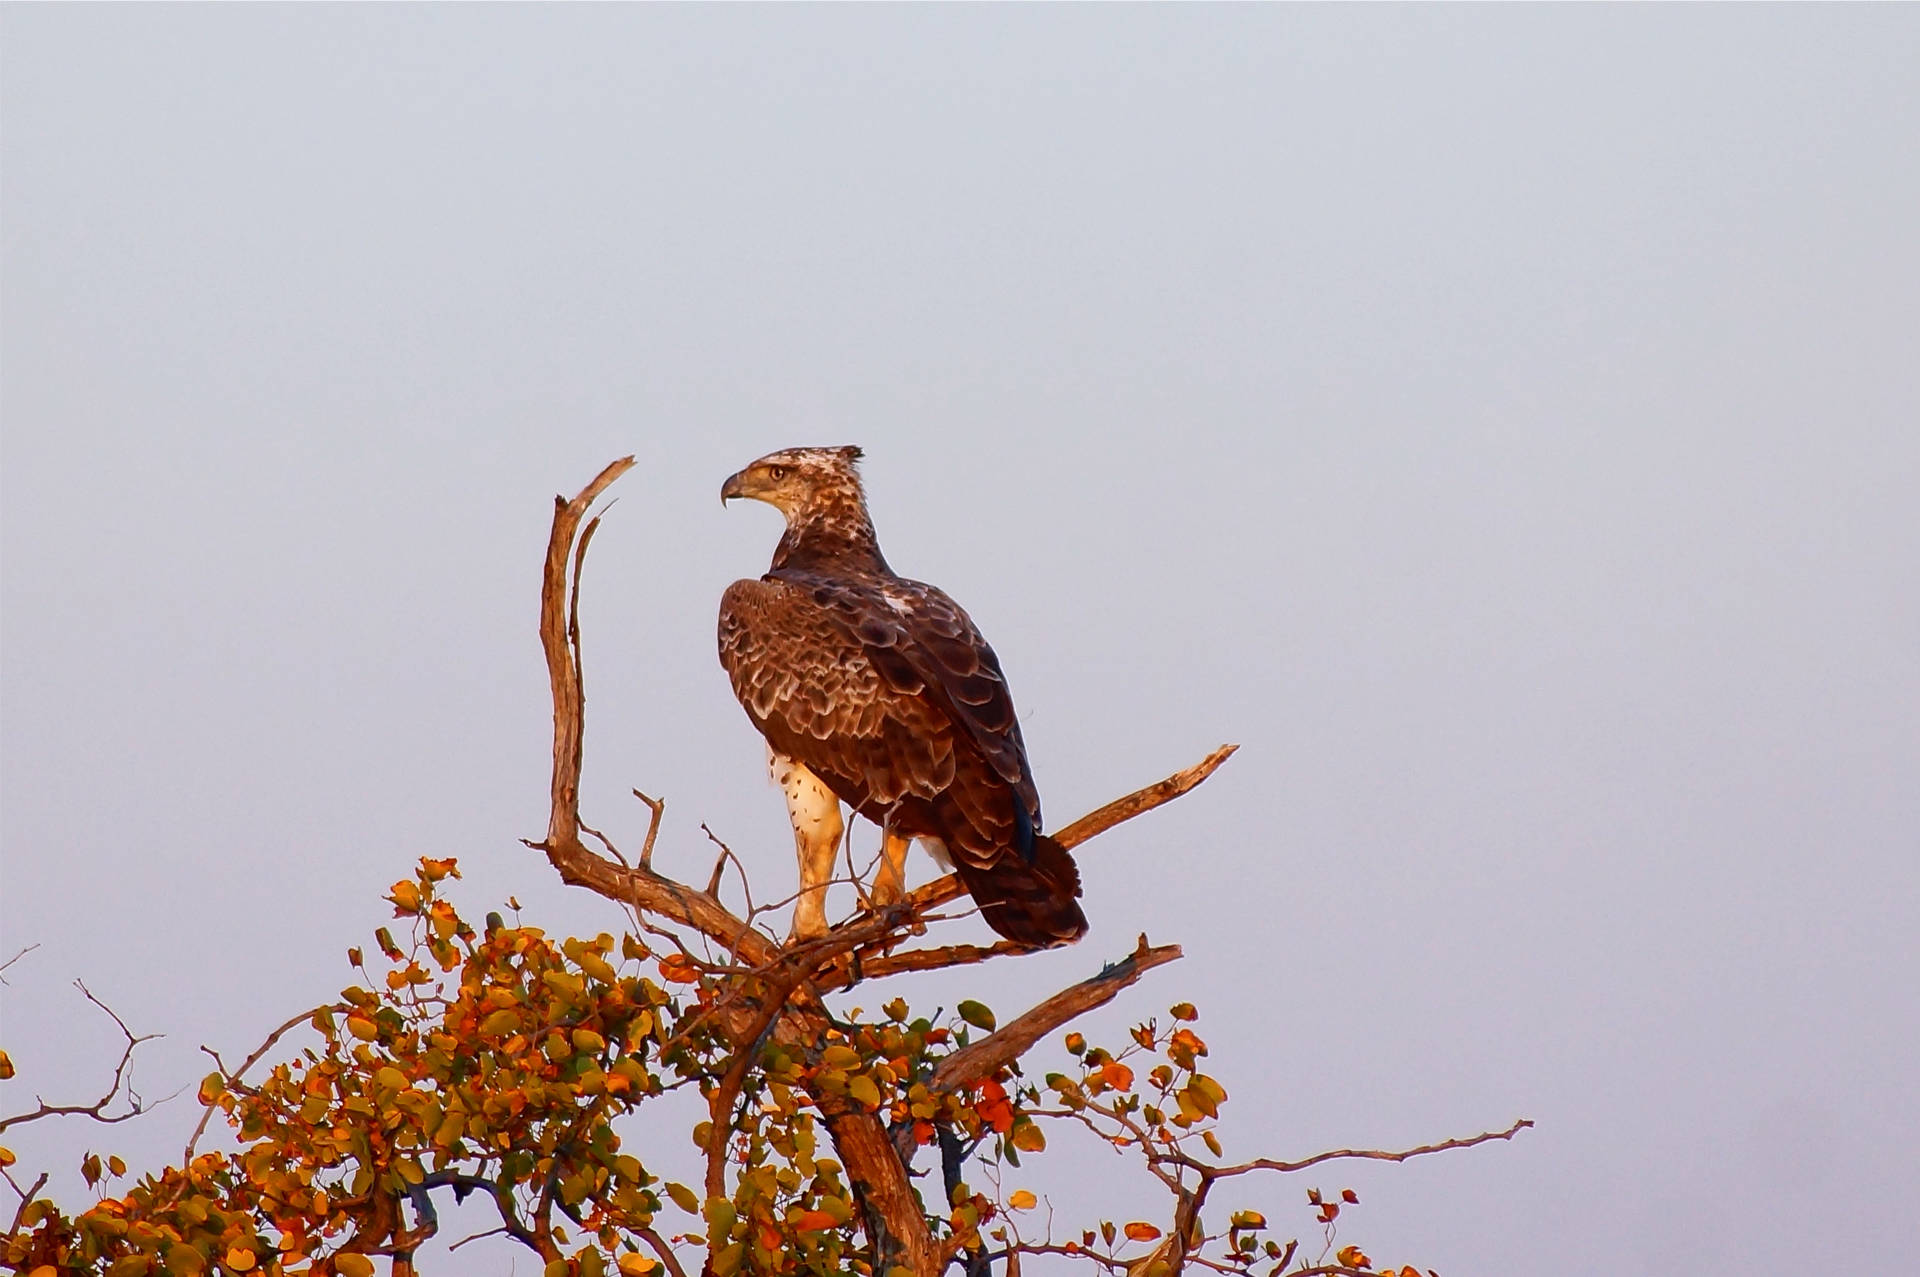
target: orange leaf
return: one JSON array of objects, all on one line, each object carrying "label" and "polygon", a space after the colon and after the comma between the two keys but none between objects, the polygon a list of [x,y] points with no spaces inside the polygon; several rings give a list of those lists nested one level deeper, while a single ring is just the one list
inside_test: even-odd
[{"label": "orange leaf", "polygon": [[1099,1068],[1099,1075],[1110,1086],[1119,1090],[1130,1090],[1133,1084],[1133,1072],[1129,1067],[1116,1060],[1110,1060]]},{"label": "orange leaf", "polygon": [[792,1228],[798,1232],[812,1232],[825,1230],[837,1227],[838,1223],[833,1216],[823,1211],[807,1210],[796,1216],[791,1222]]},{"label": "orange leaf", "polygon": [[1162,1235],[1158,1228],[1145,1222],[1135,1221],[1125,1225],[1124,1230],[1125,1234],[1130,1240],[1144,1242],[1156,1240]]}]

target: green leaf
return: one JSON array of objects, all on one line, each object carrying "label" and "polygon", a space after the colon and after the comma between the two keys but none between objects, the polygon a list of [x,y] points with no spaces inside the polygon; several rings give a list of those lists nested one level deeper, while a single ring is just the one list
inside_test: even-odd
[{"label": "green leaf", "polygon": [[717,1241],[730,1235],[735,1223],[736,1215],[733,1203],[724,1197],[716,1196],[707,1199],[704,1205],[703,1212],[712,1238]]},{"label": "green leaf", "polygon": [[967,1023],[991,1033],[996,1026],[996,1020],[993,1012],[984,1004],[974,1000],[963,1000],[956,1007],[956,1013]]}]

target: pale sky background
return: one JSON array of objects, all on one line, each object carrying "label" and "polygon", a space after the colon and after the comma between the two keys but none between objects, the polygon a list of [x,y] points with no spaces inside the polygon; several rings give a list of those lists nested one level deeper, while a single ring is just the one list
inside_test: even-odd
[{"label": "pale sky background", "polygon": [[[778,517],[715,500],[726,473],[782,444],[863,443],[875,517],[891,562],[959,597],[1004,657],[1052,825],[1236,740],[1243,752],[1202,791],[1095,843],[1084,859],[1092,934],[1078,948],[893,987],[928,1007],[970,993],[1009,1014],[1150,936],[1187,947],[1092,1025],[1102,1037],[1185,996],[1200,1003],[1235,1156],[1416,1143],[1536,1119],[1520,1141],[1398,1167],[1337,1169],[1266,1186],[1280,1227],[1307,1229],[1307,1185],[1360,1189],[1345,1239],[1446,1274],[1894,1271],[1920,1249],[1920,8],[135,8],[11,6],[0,13],[0,230],[4,516],[4,950],[42,946],[10,972],[0,1035],[22,1069],[0,1108],[88,1094],[112,1063],[112,1029],[68,985],[77,976],[157,1042],[137,1065],[148,1096],[195,1082],[201,1042],[236,1052],[349,980],[342,952],[384,921],[380,895],[422,853],[460,856],[470,917],[514,893],[553,931],[614,928],[613,907],[566,889],[517,839],[544,829],[549,700],[533,628],[550,499],[636,452],[588,567],[588,818],[637,844],[634,784],[669,800],[662,864],[705,875],[704,818],[776,886],[794,873],[782,806],[712,652],[719,592],[766,567]],[[175,1157],[198,1112],[188,1094],[127,1126],[38,1123],[8,1141],[80,1206],[80,1152],[118,1150],[146,1169]],[[1133,1164],[1067,1145],[1031,1165],[1065,1225],[1155,1201]],[[431,1271],[506,1273],[528,1260],[474,1246]],[[673,1168],[685,1126],[635,1133],[642,1158]]]}]

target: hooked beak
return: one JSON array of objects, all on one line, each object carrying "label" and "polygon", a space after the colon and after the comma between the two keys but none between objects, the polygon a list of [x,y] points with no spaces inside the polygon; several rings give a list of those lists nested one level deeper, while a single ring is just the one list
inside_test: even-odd
[{"label": "hooked beak", "polygon": [[744,472],[738,472],[728,477],[723,484],[720,494],[723,508],[728,500],[738,498],[744,498],[748,496],[744,480]]}]

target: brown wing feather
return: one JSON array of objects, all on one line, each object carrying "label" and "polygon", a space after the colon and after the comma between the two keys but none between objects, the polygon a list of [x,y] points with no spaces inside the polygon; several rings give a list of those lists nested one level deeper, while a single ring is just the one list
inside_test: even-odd
[{"label": "brown wing feather", "polygon": [[[1078,875],[1067,852],[1037,834],[1040,808],[1005,679],[991,649],[958,605],[935,588],[894,578],[858,582],[799,572],[778,572],[760,580],[736,582],[723,596],[719,632],[720,659],[744,708],[775,749],[802,762],[862,814],[906,834],[940,837],[991,926],[1010,938],[1041,946],[1079,938],[1087,924],[1076,903]],[[1023,816],[1031,859],[1021,849]]]}]

